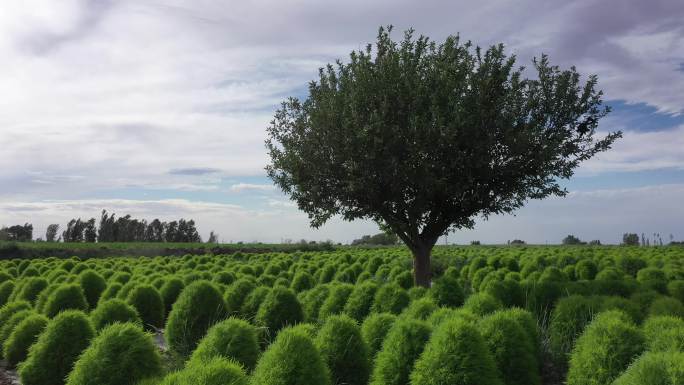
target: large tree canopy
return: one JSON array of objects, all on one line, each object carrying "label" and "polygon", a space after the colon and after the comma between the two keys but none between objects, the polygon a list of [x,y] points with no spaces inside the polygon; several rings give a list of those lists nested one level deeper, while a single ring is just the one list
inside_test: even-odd
[{"label": "large tree canopy", "polygon": [[476,218],[514,211],[528,200],[567,194],[558,181],[570,177],[581,162],[608,148],[622,134],[618,131],[596,139],[595,133],[598,123],[610,110],[602,104],[602,92],[596,89],[596,75],[582,81],[574,66],[565,71],[551,65],[545,55],[533,60],[533,78],[524,78],[525,68],[515,66],[515,56],[506,56],[502,43],[483,50],[452,35],[439,45],[422,36],[416,38],[410,29],[400,43],[391,40],[390,28],[380,28],[375,48],[369,44],[365,50],[352,52],[347,63],[339,61],[320,70],[319,80],[310,83],[308,96],[304,101],[290,97],[276,113],[268,131],[267,147],[272,162],[266,167],[269,177],[308,214],[312,226],[318,227],[337,214],[348,220],[366,218],[387,226],[399,236],[413,252],[416,284],[429,285],[429,253],[439,237],[449,230],[472,227]]}]

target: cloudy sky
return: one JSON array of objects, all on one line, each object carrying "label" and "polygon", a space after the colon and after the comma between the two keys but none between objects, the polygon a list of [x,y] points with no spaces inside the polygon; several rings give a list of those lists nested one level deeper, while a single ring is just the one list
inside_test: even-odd
[{"label": "cloudy sky", "polygon": [[478,223],[476,229],[450,235],[448,242],[465,242],[475,239],[497,244],[516,237],[534,243],[557,242],[569,232],[585,239],[619,242],[622,232],[655,233],[684,240],[684,4],[682,0],[476,1],[399,0],[297,1],[140,0],[2,0],[0,10],[0,225],[32,222],[39,237],[49,223],[65,223],[74,216],[97,217],[102,209],[144,218],[195,218],[203,236],[216,229],[223,241],[253,241],[278,242],[282,239],[329,239],[345,242],[376,230],[374,223],[333,221],[318,231],[309,229],[306,217],[265,178],[265,129],[278,103],[289,95],[304,95],[307,82],[315,78],[318,68],[374,41],[379,25],[393,24],[398,32],[410,27],[438,41],[453,33],[484,46],[503,41],[524,65],[543,52],[549,54],[552,62],[565,67],[575,64],[581,73],[596,73],[613,113],[600,124],[603,131],[624,130],[624,137],[611,151],[583,165],[567,185],[571,192],[567,198],[532,202],[514,216],[497,217]]}]

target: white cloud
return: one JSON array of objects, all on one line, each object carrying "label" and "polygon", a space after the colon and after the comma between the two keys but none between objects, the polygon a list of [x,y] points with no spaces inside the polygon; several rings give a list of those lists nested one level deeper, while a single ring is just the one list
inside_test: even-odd
[{"label": "white cloud", "polygon": [[275,186],[271,184],[258,184],[242,183],[238,183],[230,186],[229,190],[232,192],[258,191],[275,191]]}]

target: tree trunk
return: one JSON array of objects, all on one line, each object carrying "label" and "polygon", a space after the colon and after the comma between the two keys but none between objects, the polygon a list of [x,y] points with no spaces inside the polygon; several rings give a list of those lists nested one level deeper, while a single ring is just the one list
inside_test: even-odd
[{"label": "tree trunk", "polygon": [[418,247],[413,249],[412,248],[413,257],[414,279],[414,284],[417,286],[421,286],[429,289],[431,285],[431,270],[430,266],[431,258],[431,247]]}]

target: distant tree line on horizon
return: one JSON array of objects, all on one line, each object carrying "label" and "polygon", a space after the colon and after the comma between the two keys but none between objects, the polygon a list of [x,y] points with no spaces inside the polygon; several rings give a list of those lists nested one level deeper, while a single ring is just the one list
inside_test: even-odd
[{"label": "distant tree line on horizon", "polygon": [[[118,217],[103,210],[98,225],[95,217],[86,220],[79,218],[71,219],[66,225],[64,231],[59,235],[59,224],[50,224],[47,228],[44,241],[51,242],[157,242],[190,243],[203,242],[199,234],[194,220],[181,219],[167,222],[156,219],[149,222],[144,219],[139,220],[129,215]],[[0,240],[23,242],[33,241],[33,224],[26,223],[25,225],[18,225],[0,228]],[[209,243],[218,243],[218,235],[211,231]]]}]

